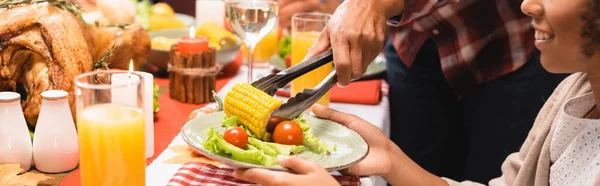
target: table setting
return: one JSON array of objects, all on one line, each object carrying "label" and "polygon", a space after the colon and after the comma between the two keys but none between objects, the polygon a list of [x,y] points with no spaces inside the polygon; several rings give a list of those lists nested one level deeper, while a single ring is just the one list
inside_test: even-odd
[{"label": "table setting", "polygon": [[[375,125],[389,136],[389,112],[385,74],[385,60],[382,55],[375,59],[363,77],[342,88],[337,86],[331,51],[306,59],[306,54],[332,15],[324,13],[299,13],[293,16],[291,29],[278,27],[278,2],[271,0],[199,0],[194,3],[197,15],[193,16],[178,13],[166,3],[154,3],[148,0],[122,2],[109,0],[99,0],[94,3],[64,0],[44,0],[40,1],[0,1],[0,17],[9,22],[0,24],[0,35],[6,34],[10,38],[1,38],[0,53],[8,57],[8,62],[0,62],[0,168],[0,185],[155,185],[159,186],[202,185],[257,185],[234,178],[233,171],[237,168],[259,168],[290,172],[275,161],[278,155],[299,156],[321,165],[342,185],[387,185],[379,176],[347,176],[338,172],[362,160],[368,152],[369,146],[359,134],[335,122],[318,118],[310,114],[310,105],[319,104],[358,116]],[[38,16],[47,17],[43,19],[23,19]]]}]

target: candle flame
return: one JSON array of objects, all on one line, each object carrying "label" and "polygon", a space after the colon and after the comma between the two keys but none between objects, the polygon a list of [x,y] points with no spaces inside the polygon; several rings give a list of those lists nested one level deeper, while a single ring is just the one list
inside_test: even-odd
[{"label": "candle flame", "polygon": [[190,27],[189,33],[189,37],[192,38],[196,37],[195,36],[195,29],[193,25],[192,27]]},{"label": "candle flame", "polygon": [[129,65],[129,72],[133,72],[134,70],[133,65],[133,61],[131,58]]}]

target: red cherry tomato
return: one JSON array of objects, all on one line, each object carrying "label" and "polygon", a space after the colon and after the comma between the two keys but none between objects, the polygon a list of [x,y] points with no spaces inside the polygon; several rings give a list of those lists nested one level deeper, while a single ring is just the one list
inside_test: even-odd
[{"label": "red cherry tomato", "polygon": [[248,142],[248,136],[247,134],[242,128],[238,127],[229,127],[224,133],[224,139],[229,143],[237,147],[244,149],[246,146]]},{"label": "red cherry tomato", "polygon": [[302,130],[298,124],[296,122],[292,121],[283,121],[276,126],[274,131],[273,134],[273,139],[275,143],[283,144],[288,145],[302,145],[303,141],[303,135]]},{"label": "red cherry tomato", "polygon": [[278,124],[284,121],[285,119],[283,117],[279,116],[275,116],[271,117],[269,122],[267,126],[267,132],[272,133],[273,133],[275,128],[277,125]]}]

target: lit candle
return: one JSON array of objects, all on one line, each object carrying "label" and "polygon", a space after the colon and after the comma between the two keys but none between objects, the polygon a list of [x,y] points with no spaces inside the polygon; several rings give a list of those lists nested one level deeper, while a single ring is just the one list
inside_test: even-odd
[{"label": "lit candle", "polygon": [[188,54],[189,53],[199,53],[205,50],[209,50],[208,40],[204,37],[195,37],[195,31],[194,27],[191,27],[189,31],[189,36],[183,36],[178,40],[177,47],[178,52],[184,55]]},{"label": "lit candle", "polygon": [[[114,104],[119,104],[131,106],[137,106],[137,97],[138,93],[137,86],[132,85],[137,84],[140,80],[139,76],[132,75],[128,73],[124,73],[120,74],[113,74],[111,77],[111,84],[114,86],[111,91],[111,102]],[[133,67],[133,65],[130,61],[130,73]]]},{"label": "lit candle", "polygon": [[[138,76],[133,76],[129,74],[116,74],[112,75],[112,80],[113,86],[115,83],[120,84],[130,84],[133,82],[142,82],[143,108],[145,128],[145,157],[148,158],[152,157],[154,154],[154,125],[153,116],[154,112],[153,107],[153,82],[154,82],[152,74],[145,72],[134,71],[133,67],[133,63],[134,62],[130,61],[129,72],[135,74],[140,75]],[[128,105],[136,105],[137,91],[137,87],[128,87],[120,87],[112,89],[112,103]],[[141,75],[141,81],[139,78]]]}]

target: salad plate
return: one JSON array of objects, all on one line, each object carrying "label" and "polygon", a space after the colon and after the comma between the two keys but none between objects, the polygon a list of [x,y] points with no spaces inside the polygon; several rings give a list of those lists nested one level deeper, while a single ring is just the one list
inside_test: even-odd
[{"label": "salad plate", "polygon": [[[342,125],[329,120],[321,119],[305,113],[303,117],[306,125],[310,126],[310,130],[314,131],[314,136],[329,147],[333,146],[335,150],[329,153],[323,153],[319,154],[309,150],[305,150],[292,156],[299,156],[310,161],[317,163],[328,171],[336,171],[350,167],[365,158],[368,152],[369,147],[365,140],[357,133]],[[226,130],[222,124],[227,115],[222,111],[204,115],[198,116],[188,121],[183,127],[181,131],[182,139],[192,148],[199,153],[213,160],[234,168],[260,168],[284,171],[291,171],[277,164],[268,166],[243,162],[234,159],[229,156],[218,154],[206,148],[204,144],[210,136],[208,131],[215,131],[221,134]]]}]

